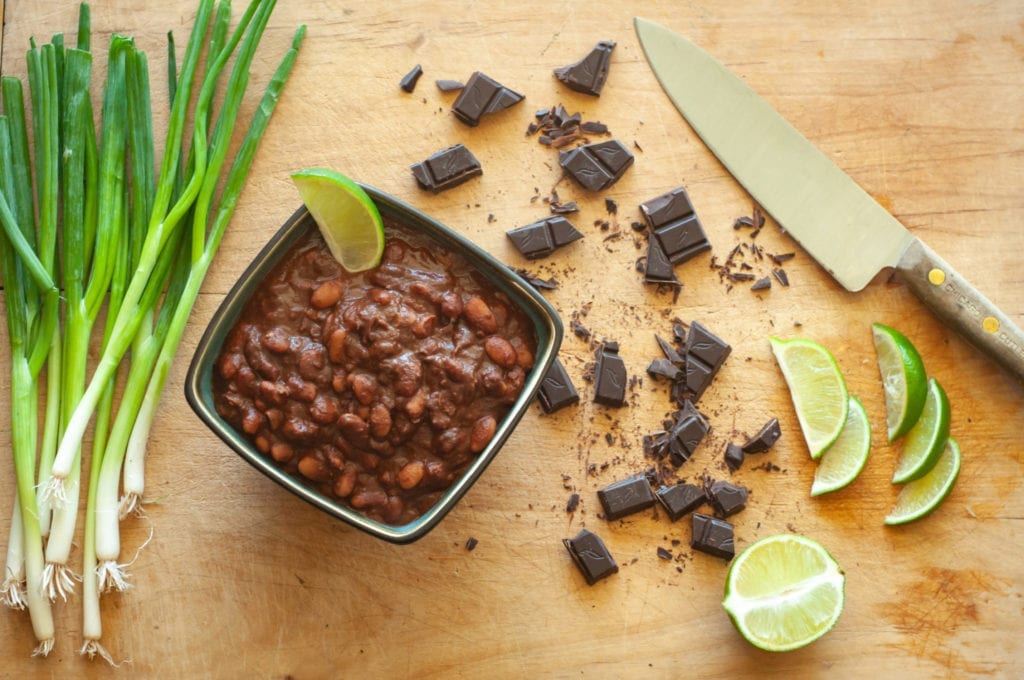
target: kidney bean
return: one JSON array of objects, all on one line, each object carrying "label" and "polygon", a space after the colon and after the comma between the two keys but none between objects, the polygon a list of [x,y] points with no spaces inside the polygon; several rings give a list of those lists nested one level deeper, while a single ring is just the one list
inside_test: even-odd
[{"label": "kidney bean", "polygon": [[338,448],[327,443],[322,449],[324,457],[331,466],[339,470],[343,468],[346,462],[342,451]]},{"label": "kidney bean", "polygon": [[504,368],[508,368],[516,364],[517,358],[516,352],[511,343],[503,337],[496,335],[492,335],[485,340],[484,348],[487,355],[493,362]]},{"label": "kidney bean", "polygon": [[288,462],[294,457],[294,450],[289,444],[282,442],[275,442],[270,447],[270,452],[273,459],[280,463]]},{"label": "kidney bean", "polygon": [[352,493],[357,479],[357,472],[355,467],[350,464],[346,464],[343,471],[336,480],[334,488],[334,493],[341,498],[346,498]]},{"label": "kidney bean", "polygon": [[403,244],[397,241],[391,240],[386,244],[382,259],[386,263],[399,262],[405,258],[406,250]]},{"label": "kidney bean", "polygon": [[478,453],[484,450],[495,434],[497,423],[496,419],[490,415],[486,415],[479,418],[473,425],[470,435],[470,450],[474,453]]},{"label": "kidney bean", "polygon": [[403,501],[399,496],[393,495],[387,497],[387,501],[381,510],[382,519],[386,522],[396,522],[401,516],[405,505]]},{"label": "kidney bean", "polygon": [[381,403],[377,403],[372,407],[369,418],[369,425],[372,436],[381,439],[385,438],[391,430],[392,424],[392,417],[389,409]]},{"label": "kidney bean", "polygon": [[498,301],[490,306],[493,316],[498,327],[502,327],[506,325],[509,316],[507,307]]},{"label": "kidney bean", "polygon": [[377,392],[377,386],[376,381],[371,375],[363,373],[357,373],[349,376],[348,382],[357,400],[362,404],[367,405],[371,404],[375,400]]},{"label": "kidney bean", "polygon": [[277,354],[281,354],[287,352],[290,346],[290,339],[288,334],[282,328],[275,327],[263,334],[261,344],[267,349]]},{"label": "kidney bean", "polygon": [[218,364],[221,377],[225,380],[229,381],[236,376],[239,370],[245,361],[244,356],[236,352],[229,352],[222,355]]},{"label": "kidney bean", "polygon": [[452,357],[447,357],[442,360],[441,364],[447,376],[453,381],[463,383],[467,383],[473,381],[474,366],[468,362],[456,359]]},{"label": "kidney bean", "polygon": [[517,364],[521,367],[528,370],[533,367],[534,359],[534,354],[520,336],[515,336],[509,340],[516,352]]},{"label": "kidney bean", "polygon": [[261,433],[256,435],[253,441],[256,447],[261,453],[266,454],[271,450],[271,441],[269,437],[266,433]]},{"label": "kidney bean", "polygon": [[386,493],[382,491],[361,490],[354,493],[351,497],[350,502],[353,507],[359,509],[383,508],[386,503],[388,498]]},{"label": "kidney bean", "polygon": [[473,296],[464,302],[464,312],[467,322],[477,330],[485,334],[492,334],[496,332],[498,327],[495,317],[491,309],[483,299],[477,296]]},{"label": "kidney bean", "polygon": [[334,371],[331,382],[332,387],[335,392],[339,394],[344,393],[348,386],[347,375],[344,371],[339,369]]},{"label": "kidney bean", "polygon": [[423,390],[419,390],[405,403],[405,410],[412,422],[418,422],[425,412],[426,406],[426,395]]},{"label": "kidney bean", "polygon": [[412,333],[418,338],[425,338],[429,336],[433,333],[437,323],[437,317],[433,314],[426,314],[417,316],[411,327]]},{"label": "kidney bean", "polygon": [[326,474],[326,467],[323,461],[312,455],[306,455],[300,459],[297,465],[299,472],[308,479],[315,480],[321,479]]},{"label": "kidney bean", "polygon": [[304,380],[298,376],[292,375],[287,378],[288,393],[296,400],[306,403],[311,403],[317,395],[317,389],[315,384]]},{"label": "kidney bean", "polygon": [[268,420],[269,424],[271,430],[278,430],[283,422],[284,416],[283,412],[279,409],[275,408],[265,409],[265,414]]},{"label": "kidney bean", "polygon": [[442,295],[440,303],[440,312],[450,320],[455,320],[463,313],[464,307],[461,297],[457,293],[451,292],[447,292]]},{"label": "kidney bean", "polygon": [[259,383],[259,393],[263,400],[271,404],[278,405],[282,405],[290,395],[290,391],[288,385],[278,382],[273,382],[269,380],[264,380]]},{"label": "kidney bean", "polygon": [[405,397],[409,397],[413,395],[419,390],[422,383],[423,373],[422,364],[412,354],[408,353],[389,362],[389,367],[394,373],[394,389],[396,394]]},{"label": "kidney bean", "polygon": [[260,346],[250,344],[246,346],[245,355],[249,365],[255,372],[264,378],[270,380],[276,380],[280,377],[281,371],[280,366],[267,355]]},{"label": "kidney bean", "polygon": [[315,398],[310,408],[310,415],[313,421],[319,424],[324,425],[330,424],[336,422],[339,416],[339,404],[337,399],[328,395],[318,394]]},{"label": "kidney bean", "polygon": [[248,434],[255,434],[261,430],[265,421],[263,414],[255,409],[250,407],[243,416],[242,425],[243,430]]},{"label": "kidney bean", "polygon": [[393,294],[389,291],[383,288],[371,288],[368,293],[370,299],[380,305],[387,305],[391,304],[394,298]]},{"label": "kidney bean", "polygon": [[365,440],[369,429],[367,422],[357,414],[351,413],[344,413],[339,416],[337,423],[338,427],[348,436],[358,440]]},{"label": "kidney bean", "polygon": [[444,454],[450,454],[468,445],[469,443],[469,435],[463,428],[457,427],[449,427],[438,434],[435,439],[435,445],[438,451]]},{"label": "kidney bean", "polygon": [[404,489],[411,489],[418,485],[423,479],[425,471],[425,466],[422,460],[413,460],[404,465],[398,472],[397,479],[399,486]]},{"label": "kidney bean", "polygon": [[442,484],[451,478],[450,471],[443,461],[436,460],[426,462],[425,471],[425,476],[432,480],[434,485]]},{"label": "kidney bean", "polygon": [[312,291],[310,298],[310,304],[317,309],[323,309],[334,306],[341,298],[344,293],[344,285],[340,280],[332,279],[321,284]]},{"label": "kidney bean", "polygon": [[319,343],[310,343],[300,355],[298,361],[298,367],[300,375],[307,380],[317,380],[321,377],[321,373],[326,365],[325,350],[324,346]]},{"label": "kidney bean", "polygon": [[345,329],[340,328],[333,331],[328,339],[327,350],[330,361],[336,364],[342,363],[345,358],[345,343],[348,333]]},{"label": "kidney bean", "polygon": [[282,433],[287,437],[294,440],[299,441],[309,440],[315,438],[319,430],[315,424],[297,417],[288,417],[285,422],[282,428]]}]

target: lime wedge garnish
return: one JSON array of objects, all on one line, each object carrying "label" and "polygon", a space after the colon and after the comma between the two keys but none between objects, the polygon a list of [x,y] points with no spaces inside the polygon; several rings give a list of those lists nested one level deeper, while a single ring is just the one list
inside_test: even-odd
[{"label": "lime wedge garnish", "polygon": [[336,260],[349,272],[359,272],[379,265],[383,252],[385,239],[382,219],[376,206],[365,190],[352,180],[338,172],[326,169],[311,168],[292,173],[292,178],[298,189],[302,200],[317,224],[323,237]]},{"label": "lime wedge garnish", "polygon": [[884,520],[885,524],[892,525],[904,524],[921,518],[935,510],[945,499],[952,489],[959,474],[961,463],[960,447],[954,439],[949,438],[933,468],[924,476],[908,483],[901,489],[894,508]]},{"label": "lime wedge garnish", "polygon": [[847,418],[848,408],[848,394],[845,381],[834,358],[826,348],[817,342],[805,339],[782,340],[774,337],[770,339],[773,352],[788,385],[799,423],[810,452],[811,458],[817,460],[832,443],[838,438]]},{"label": "lime wedge garnish", "polygon": [[734,559],[727,576],[723,605],[739,633],[751,644],[768,651],[787,651],[802,647],[821,637],[834,626],[843,609],[845,576],[837,563],[821,545],[812,539],[796,534],[779,534],[756,541]]},{"label": "lime wedge garnish", "polygon": [[845,425],[838,438],[825,452],[819,462],[811,489],[811,496],[817,496],[839,490],[847,486],[861,473],[867,461],[871,444],[871,430],[868,417],[862,404],[858,398],[852,395],[849,399],[849,410]]},{"label": "lime wedge garnish", "polygon": [[937,380],[930,378],[927,383],[928,389],[925,404],[920,416],[905,437],[893,478],[893,483],[901,484],[921,478],[933,468],[942,452],[949,434],[950,406],[946,394]]},{"label": "lime wedge garnish", "polygon": [[887,435],[890,442],[907,433],[919,418],[925,404],[927,392],[927,377],[922,359],[914,346],[904,335],[892,328],[876,323],[873,327],[873,338],[883,385],[886,405]]}]

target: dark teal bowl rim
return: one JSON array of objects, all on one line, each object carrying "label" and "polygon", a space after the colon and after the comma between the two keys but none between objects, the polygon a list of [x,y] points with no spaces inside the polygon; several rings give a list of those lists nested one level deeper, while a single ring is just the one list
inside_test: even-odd
[{"label": "dark teal bowl rim", "polygon": [[218,307],[198,344],[186,375],[185,397],[196,414],[215,434],[248,463],[281,486],[316,507],[374,536],[395,543],[409,543],[422,537],[437,525],[473,485],[496,456],[528,409],[540,386],[544,375],[556,357],[563,335],[563,325],[555,309],[531,286],[509,267],[469,240],[423,212],[373,187],[362,185],[382,213],[398,219],[407,227],[420,231],[449,250],[460,254],[526,314],[532,322],[538,343],[534,366],[526,378],[522,392],[498,427],[489,445],[431,509],[409,524],[397,526],[375,521],[307,486],[276,466],[274,462],[262,454],[218,414],[214,406],[212,380],[216,359],[227,336],[253,292],[298,239],[317,227],[305,207],[298,208],[247,267]]}]

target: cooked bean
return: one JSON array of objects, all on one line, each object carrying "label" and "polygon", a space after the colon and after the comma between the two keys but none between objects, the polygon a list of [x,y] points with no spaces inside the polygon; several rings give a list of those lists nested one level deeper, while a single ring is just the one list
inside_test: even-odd
[{"label": "cooked bean", "polygon": [[229,381],[234,378],[245,361],[242,354],[235,352],[229,352],[223,354],[218,364],[221,377],[225,380]]},{"label": "cooked bean", "polygon": [[294,417],[290,417],[286,419],[282,429],[283,434],[288,438],[299,441],[309,440],[315,438],[319,430],[315,424],[300,418]]},{"label": "cooked bean", "polygon": [[393,300],[392,294],[387,290],[383,288],[371,288],[368,294],[371,300],[381,305],[389,305]]},{"label": "cooked bean", "polygon": [[328,444],[323,447],[323,453],[325,458],[330,465],[336,469],[342,469],[344,466],[346,461],[340,449],[334,446]]},{"label": "cooked bean", "polygon": [[333,279],[323,283],[314,289],[310,297],[310,304],[317,309],[323,309],[334,306],[341,298],[344,292],[344,284],[339,280]]},{"label": "cooked bean", "polygon": [[345,358],[345,343],[348,332],[344,328],[340,328],[333,331],[328,340],[327,348],[329,360],[334,363],[339,364],[343,362]]},{"label": "cooked bean", "polygon": [[491,335],[485,342],[484,348],[487,355],[493,362],[504,368],[508,368],[516,364],[517,358],[515,350],[508,340],[496,335]]},{"label": "cooked bean", "polygon": [[254,408],[248,408],[244,416],[242,422],[242,427],[245,432],[249,434],[254,434],[258,432],[262,429],[264,421],[264,415]]},{"label": "cooked bean", "polygon": [[372,407],[369,418],[370,431],[373,436],[379,439],[385,438],[391,430],[392,424],[392,417],[389,409],[381,403],[377,403]]},{"label": "cooked bean", "polygon": [[406,402],[405,407],[406,412],[413,422],[418,422],[425,410],[426,406],[426,395],[423,390],[419,390]]},{"label": "cooked bean", "polygon": [[280,409],[272,408],[265,411],[271,430],[277,430],[283,422],[284,416],[283,412]]},{"label": "cooked bean", "polygon": [[398,484],[404,489],[411,489],[418,485],[423,478],[425,471],[425,467],[423,461],[417,460],[413,460],[402,467],[399,471],[397,477]]},{"label": "cooked bean", "polygon": [[311,455],[307,455],[300,459],[297,465],[299,472],[304,476],[312,480],[319,480],[326,472],[326,465],[318,458]]},{"label": "cooked bean", "polygon": [[534,359],[534,355],[524,340],[518,336],[514,336],[510,341],[516,352],[518,366],[528,370],[533,367]]},{"label": "cooked bean", "polygon": [[442,295],[440,305],[440,310],[448,319],[453,320],[457,318],[462,314],[464,307],[461,297],[456,293],[452,292],[448,292]]},{"label": "cooked bean", "polygon": [[381,510],[382,519],[386,522],[394,522],[398,520],[404,509],[405,505],[402,499],[396,495],[389,496],[384,506]]},{"label": "cooked bean", "polygon": [[349,383],[355,397],[361,404],[368,405],[375,401],[377,390],[376,380],[371,375],[364,373],[349,375]]},{"label": "cooked bean", "polygon": [[468,323],[477,330],[485,334],[492,334],[496,332],[498,327],[495,317],[491,309],[483,299],[475,295],[464,302],[464,314]]},{"label": "cooked bean", "polygon": [[282,328],[275,327],[263,334],[262,341],[262,345],[267,349],[277,354],[281,354],[288,351],[290,346],[290,339],[288,334]]},{"label": "cooked bean", "polygon": [[341,498],[346,498],[351,494],[354,488],[357,477],[356,467],[346,464],[345,469],[337,479],[334,488],[334,493]]},{"label": "cooked bean", "polygon": [[257,434],[253,440],[255,445],[260,452],[265,454],[269,452],[271,448],[271,440],[265,433]]},{"label": "cooked bean", "polygon": [[346,434],[352,437],[361,438],[365,438],[369,429],[367,422],[357,414],[351,413],[343,413],[338,419],[337,423],[339,428]]},{"label": "cooked bean", "polygon": [[266,402],[277,405],[282,405],[286,400],[291,392],[288,385],[278,382],[273,382],[269,380],[264,380],[259,383],[259,391],[260,395]]},{"label": "cooked bean", "polygon": [[496,419],[490,415],[485,415],[478,419],[473,425],[470,436],[470,450],[474,453],[478,453],[484,450],[495,434],[497,423]]},{"label": "cooked bean", "polygon": [[325,349],[324,346],[318,343],[310,343],[300,355],[298,361],[298,367],[300,375],[307,380],[317,380],[321,377],[321,373],[326,365]]},{"label": "cooked bean", "polygon": [[381,508],[387,503],[387,494],[382,491],[375,491],[363,490],[357,492],[351,496],[350,502],[353,507],[358,509]]},{"label": "cooked bean", "polygon": [[314,422],[323,425],[330,424],[336,422],[339,416],[339,404],[337,399],[328,395],[318,394],[315,398],[310,408],[310,415]]},{"label": "cooked bean", "polygon": [[271,445],[270,450],[271,455],[276,462],[288,462],[294,457],[294,450],[289,444],[282,442],[277,442]]},{"label": "cooked bean", "polygon": [[437,318],[435,314],[425,314],[416,318],[411,327],[413,334],[418,338],[425,338],[429,336],[433,333],[436,326]]}]

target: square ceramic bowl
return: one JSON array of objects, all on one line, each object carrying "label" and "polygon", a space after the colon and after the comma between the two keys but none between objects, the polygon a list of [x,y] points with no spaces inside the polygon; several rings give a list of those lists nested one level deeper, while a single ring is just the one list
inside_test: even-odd
[{"label": "square ceramic bowl", "polygon": [[280,229],[239,278],[216,311],[196,350],[187,375],[185,390],[187,400],[198,416],[230,447],[255,468],[284,488],[311,504],[365,532],[394,543],[412,542],[429,532],[456,504],[494,459],[526,411],[540,386],[544,375],[556,356],[563,334],[562,323],[553,307],[510,268],[470,241],[421,211],[371,187],[363,185],[384,217],[391,216],[409,229],[421,232],[448,250],[459,253],[530,318],[537,341],[534,366],[527,376],[521,393],[498,427],[490,442],[465,471],[429,510],[409,524],[394,526],[371,519],[306,485],[279,467],[217,413],[214,403],[213,372],[223,344],[252,294],[296,242],[317,227],[307,210],[301,207]]}]

